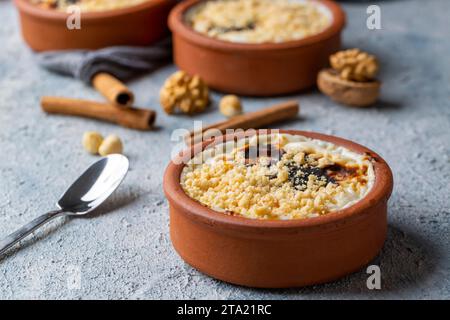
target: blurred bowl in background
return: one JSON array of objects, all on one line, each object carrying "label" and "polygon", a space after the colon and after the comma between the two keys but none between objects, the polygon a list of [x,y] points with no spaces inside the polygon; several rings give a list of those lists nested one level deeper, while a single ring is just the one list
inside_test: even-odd
[{"label": "blurred bowl in background", "polygon": [[341,43],[341,32],[345,25],[345,13],[336,2],[325,0],[317,0],[318,4],[323,6],[329,11],[332,18],[331,24],[322,32],[302,39],[277,43],[262,43],[258,44],[223,41],[197,32],[185,22],[185,14],[192,8],[202,2],[201,0],[186,0],[177,5],[171,12],[169,18],[169,27],[173,33],[174,55],[175,62],[183,71],[201,76],[210,87],[223,92],[253,96],[268,96],[288,94],[315,86],[318,71],[328,64],[329,55],[339,50]]},{"label": "blurred bowl in background", "polygon": [[19,11],[22,33],[24,40],[33,50],[38,51],[73,49],[97,49],[110,46],[123,45],[144,46],[159,40],[168,34],[167,17],[172,7],[176,4],[176,0],[152,0],[136,5],[113,10],[81,13],[81,29],[69,29],[66,24],[70,14],[65,12],[49,9],[44,9],[25,0],[13,0]]}]

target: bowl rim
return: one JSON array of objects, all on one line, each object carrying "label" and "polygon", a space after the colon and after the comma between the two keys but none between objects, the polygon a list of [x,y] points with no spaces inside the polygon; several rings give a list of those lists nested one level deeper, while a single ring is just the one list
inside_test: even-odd
[{"label": "bowl rim", "polygon": [[[84,12],[82,14],[83,21],[90,22],[105,19],[113,18],[131,14],[137,13],[143,10],[149,9],[171,3],[175,3],[175,0],[148,0],[142,3],[122,8],[106,10],[102,11]],[[30,15],[41,18],[58,21],[66,20],[70,14],[65,12],[56,10],[44,9],[26,0],[13,0],[18,9]]]},{"label": "bowl rim", "polygon": [[169,15],[168,23],[170,28],[174,35],[177,34],[192,42],[205,47],[223,50],[233,50],[251,51],[278,50],[295,48],[309,46],[326,40],[335,36],[340,33],[345,26],[346,22],[346,18],[345,13],[339,4],[333,1],[327,0],[313,0],[313,2],[317,2],[327,7],[333,17],[333,21],[326,29],[319,33],[298,40],[294,40],[278,43],[241,43],[222,40],[210,37],[196,31],[186,24],[183,19],[185,12],[194,6],[206,0],[186,0],[176,5],[172,10]]},{"label": "bowl rim", "polygon": [[[171,160],[164,174],[163,187],[170,204],[180,208],[194,220],[211,225],[220,225],[226,228],[250,231],[285,231],[289,229],[293,231],[300,229],[320,228],[325,226],[336,225],[340,223],[346,224],[355,220],[361,219],[368,210],[381,202],[389,199],[393,189],[393,177],[392,172],[385,160],[371,150],[357,143],[338,137],[309,131],[274,129],[259,129],[249,134],[245,133],[246,137],[256,133],[267,134],[274,130],[280,133],[305,136],[310,138],[322,140],[347,148],[355,152],[368,155],[373,161],[375,176],[374,184],[368,194],[362,199],[348,208],[332,212],[322,216],[304,219],[274,220],[253,219],[237,216],[228,215],[211,209],[191,198],[185,193],[180,184],[180,178],[184,163],[176,164]],[[211,139],[195,145],[190,148],[190,154],[195,155],[194,150],[202,151],[215,140]],[[243,137],[242,133],[221,136],[227,141],[237,136]]]}]

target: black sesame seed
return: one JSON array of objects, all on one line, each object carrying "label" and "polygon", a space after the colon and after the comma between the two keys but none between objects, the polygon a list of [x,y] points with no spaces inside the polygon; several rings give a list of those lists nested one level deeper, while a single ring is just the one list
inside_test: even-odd
[{"label": "black sesame seed", "polygon": [[325,170],[321,168],[315,167],[308,164],[300,165],[293,161],[285,163],[288,170],[288,178],[292,184],[294,188],[295,188],[301,191],[305,190],[309,179],[309,176],[313,175],[317,177],[318,179],[327,183],[331,182],[334,183],[333,179],[327,175]]}]

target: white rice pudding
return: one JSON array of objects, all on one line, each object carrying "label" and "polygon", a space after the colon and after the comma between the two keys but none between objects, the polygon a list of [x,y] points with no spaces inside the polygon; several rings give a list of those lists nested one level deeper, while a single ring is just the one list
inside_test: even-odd
[{"label": "white rice pudding", "polygon": [[278,43],[297,40],[320,33],[330,26],[332,19],[332,15],[329,9],[318,2],[302,0],[216,0],[202,3],[189,10],[186,14],[186,22],[196,31],[211,37],[226,41],[244,43]]},{"label": "white rice pudding", "polygon": [[366,155],[356,153],[346,148],[324,141],[298,135],[280,134],[255,136],[219,144],[204,150],[189,161],[183,169],[180,179],[181,186],[187,195],[211,209],[227,214],[256,219],[296,219],[316,217],[349,207],[362,199],[372,188],[375,178],[372,160]]}]

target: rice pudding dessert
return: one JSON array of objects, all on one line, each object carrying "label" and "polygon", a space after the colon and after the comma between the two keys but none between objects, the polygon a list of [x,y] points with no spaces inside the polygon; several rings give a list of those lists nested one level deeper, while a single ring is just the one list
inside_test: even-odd
[{"label": "rice pudding dessert", "polygon": [[69,6],[73,5],[77,5],[83,12],[92,11],[103,11],[117,9],[131,6],[152,0],[30,0],[30,2],[39,6],[43,8],[50,9],[65,11]]},{"label": "rice pudding dessert", "polygon": [[361,200],[372,188],[375,178],[373,166],[370,157],[331,143],[298,135],[280,134],[254,136],[218,144],[208,148],[191,159],[183,169],[180,179],[181,186],[186,194],[203,205],[225,214],[255,219],[298,219],[315,217],[346,208]]},{"label": "rice pudding dessert", "polygon": [[317,2],[301,0],[214,0],[199,4],[186,13],[186,21],[194,30],[207,36],[231,42],[250,43],[276,43],[297,40],[320,33],[330,25],[332,20],[332,14],[325,6]]}]

